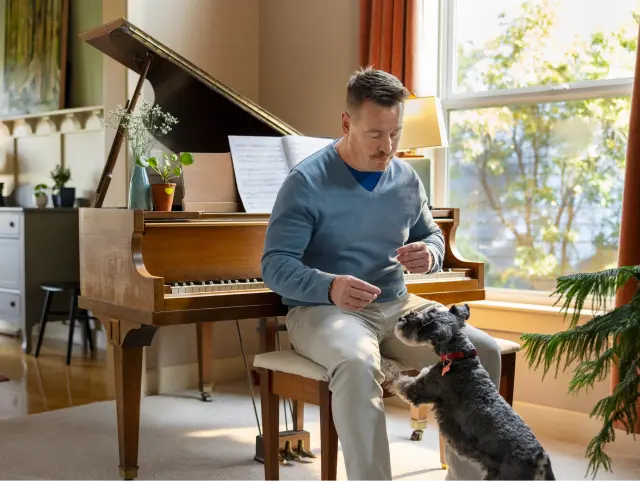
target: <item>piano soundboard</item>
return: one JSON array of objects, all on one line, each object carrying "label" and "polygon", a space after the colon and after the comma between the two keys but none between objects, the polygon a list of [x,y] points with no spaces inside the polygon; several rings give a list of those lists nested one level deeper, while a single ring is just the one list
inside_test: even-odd
[{"label": "piano soundboard", "polygon": [[[205,294],[219,292],[236,291],[259,290],[268,289],[261,278],[255,278],[251,279],[239,279],[177,282],[168,284],[164,284],[164,289],[165,297],[172,296],[189,296],[195,294]],[[403,273],[406,284],[427,282],[470,279],[468,269],[455,269],[450,268],[433,273],[424,274],[408,273]]]}]

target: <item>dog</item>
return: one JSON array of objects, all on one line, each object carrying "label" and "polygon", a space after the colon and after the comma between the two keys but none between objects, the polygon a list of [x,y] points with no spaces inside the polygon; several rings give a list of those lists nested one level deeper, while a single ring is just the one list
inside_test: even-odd
[{"label": "dog", "polygon": [[475,348],[463,331],[466,321],[470,315],[469,305],[452,305],[449,311],[433,308],[419,312],[411,311],[399,319],[395,327],[395,335],[407,345],[431,345],[442,360],[437,364],[423,369],[417,377],[411,377],[393,370],[389,374],[394,378],[389,380],[389,390],[416,407],[426,403],[431,404],[441,433],[448,444],[458,455],[478,462],[483,468],[486,479],[535,480],[555,480],[550,458],[531,430],[500,394],[476,355]]}]

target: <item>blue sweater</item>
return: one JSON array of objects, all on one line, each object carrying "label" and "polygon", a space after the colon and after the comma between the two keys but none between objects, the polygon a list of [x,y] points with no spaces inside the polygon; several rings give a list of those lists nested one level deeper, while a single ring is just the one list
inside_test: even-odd
[{"label": "blue sweater", "polygon": [[406,293],[402,266],[396,259],[398,248],[407,243],[424,240],[435,257],[431,272],[441,270],[444,253],[444,242],[442,232],[432,217],[423,185],[412,166],[395,157],[371,191],[359,183],[331,143],[293,168],[278,192],[267,229],[262,260],[262,277],[265,285],[282,297],[285,304],[291,306],[329,304],[328,292],[331,281],[338,275],[351,275],[376,286],[382,291],[375,302],[383,302],[396,299]]}]

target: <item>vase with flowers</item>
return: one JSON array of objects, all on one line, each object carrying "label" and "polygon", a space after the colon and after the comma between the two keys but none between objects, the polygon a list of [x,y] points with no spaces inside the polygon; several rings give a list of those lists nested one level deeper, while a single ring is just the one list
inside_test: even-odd
[{"label": "vase with flowers", "polygon": [[158,105],[153,105],[147,101],[142,101],[138,109],[131,111],[118,105],[115,112],[109,112],[106,119],[101,119],[104,124],[113,128],[121,130],[127,141],[134,159],[134,163],[130,178],[130,184],[128,200],[128,209],[152,210],[152,200],[150,183],[146,168],[150,166],[148,161],[151,150],[159,138],[167,134],[178,121],[175,117],[161,109]]}]

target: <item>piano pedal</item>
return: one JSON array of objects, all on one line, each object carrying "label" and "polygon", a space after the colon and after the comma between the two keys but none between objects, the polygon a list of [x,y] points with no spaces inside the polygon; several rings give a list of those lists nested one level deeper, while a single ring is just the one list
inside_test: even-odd
[{"label": "piano pedal", "polygon": [[[279,433],[279,452],[284,461],[294,461],[306,463],[311,461],[302,460],[304,458],[315,458],[316,456],[304,449],[304,446],[310,444],[310,435],[308,431],[284,431]],[[254,460],[260,463],[264,463],[263,435],[256,435],[255,450]],[[294,450],[293,446],[297,446],[298,449]],[[284,453],[292,453],[286,455]]]},{"label": "piano pedal", "polygon": [[298,455],[304,458],[316,458],[318,457],[314,454],[310,452],[305,450],[304,445],[304,441],[302,440],[298,440],[298,443],[296,448],[295,451]]}]

